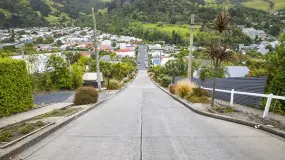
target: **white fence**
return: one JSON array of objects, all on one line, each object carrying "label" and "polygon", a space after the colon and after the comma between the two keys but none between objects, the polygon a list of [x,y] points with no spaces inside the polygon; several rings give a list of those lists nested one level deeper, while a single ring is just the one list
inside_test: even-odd
[{"label": "white fence", "polygon": [[[233,88],[231,91],[227,90],[215,89],[215,91],[227,93],[228,93],[232,94],[229,96],[231,96],[230,101],[230,105],[233,106],[234,98],[234,94],[246,95],[250,96],[261,97],[267,98],[267,100],[263,115],[263,118],[267,118],[272,99],[273,98],[281,100],[285,100],[285,97],[281,96],[277,96],[272,94],[263,94],[255,93],[243,92],[235,91]],[[205,88],[201,86],[201,88],[202,88],[206,90],[212,90],[212,88]]]}]

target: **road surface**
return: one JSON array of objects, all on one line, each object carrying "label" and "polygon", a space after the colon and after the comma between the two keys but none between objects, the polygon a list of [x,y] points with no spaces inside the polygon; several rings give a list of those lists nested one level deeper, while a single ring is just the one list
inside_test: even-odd
[{"label": "road surface", "polygon": [[148,79],[146,70],[140,70],[138,75],[134,82],[123,91],[113,98],[57,131],[40,142],[21,153],[18,157],[27,160],[210,160],[284,160],[285,156],[285,140],[258,130],[245,126],[204,116],[197,114],[186,108],[159,89]]},{"label": "road surface", "polygon": [[75,91],[59,91],[57,92],[52,92],[48,93],[38,94],[34,96],[34,103],[39,105],[44,104],[56,103],[63,102],[69,103],[72,102]]}]

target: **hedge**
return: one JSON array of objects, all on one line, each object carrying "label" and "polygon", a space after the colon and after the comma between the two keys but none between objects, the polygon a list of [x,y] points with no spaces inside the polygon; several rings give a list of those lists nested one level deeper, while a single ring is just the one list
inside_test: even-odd
[{"label": "hedge", "polygon": [[21,112],[26,111],[32,108],[33,104],[32,88],[30,79],[27,71],[25,62],[20,60],[15,60],[8,58],[4,58],[0,59],[0,117],[7,116],[17,113]]}]

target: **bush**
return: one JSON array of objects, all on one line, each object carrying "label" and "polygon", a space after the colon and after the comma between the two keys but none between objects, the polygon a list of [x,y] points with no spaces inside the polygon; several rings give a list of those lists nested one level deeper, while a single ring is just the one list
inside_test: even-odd
[{"label": "bush", "polygon": [[171,94],[176,94],[177,90],[177,86],[178,85],[174,84],[169,86],[169,90]]},{"label": "bush", "polygon": [[193,86],[194,87],[195,87],[193,83],[191,83],[187,80],[181,80],[183,81],[179,81],[177,84],[177,94],[179,97],[184,98],[188,95],[191,94]]},{"label": "bush", "polygon": [[112,90],[117,90],[121,88],[123,86],[122,83],[121,83],[118,81],[114,79],[111,79],[109,83],[109,88],[107,89]]},{"label": "bush", "polygon": [[41,121],[38,121],[34,124],[39,127],[46,125],[45,124],[45,123]]},{"label": "bush", "polygon": [[195,96],[200,97],[205,96],[209,97],[209,93],[205,90],[200,87],[195,87],[197,88],[193,88],[193,93],[191,93]]},{"label": "bush", "polygon": [[18,132],[23,135],[28,133],[32,131],[34,128],[31,124],[27,124],[23,126],[18,129]]},{"label": "bush", "polygon": [[153,72],[149,72],[149,75],[150,79],[153,79],[155,75],[155,73]]},{"label": "bush", "polygon": [[82,105],[87,104],[96,103],[98,99],[98,93],[96,89],[92,87],[81,87],[77,89],[75,95],[73,102],[76,105]]},{"label": "bush", "polygon": [[123,83],[127,83],[131,81],[131,79],[128,79],[128,78],[124,80]]},{"label": "bush", "polygon": [[171,83],[171,78],[165,75],[164,76],[160,78],[160,83],[162,87],[168,87]]},{"label": "bush", "polygon": [[33,107],[33,101],[31,81],[29,75],[27,71],[26,65],[24,61],[9,59],[11,58],[2,58],[4,59],[0,59],[0,117],[7,116],[17,113],[29,110]]},{"label": "bush", "polygon": [[133,73],[132,75],[131,73],[128,77],[129,79],[133,79],[134,77]]},{"label": "bush", "polygon": [[5,142],[9,141],[9,138],[12,137],[12,133],[8,131],[4,131],[6,132],[1,132],[0,135],[0,142]]},{"label": "bush", "polygon": [[187,100],[193,103],[209,103],[210,101],[209,97],[205,96],[200,96],[202,97],[191,95],[193,96],[190,95],[186,97]]}]

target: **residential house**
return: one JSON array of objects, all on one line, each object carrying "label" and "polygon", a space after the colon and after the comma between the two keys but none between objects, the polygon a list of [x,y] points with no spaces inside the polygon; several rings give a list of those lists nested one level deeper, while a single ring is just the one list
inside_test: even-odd
[{"label": "residential house", "polygon": [[242,29],[242,32],[250,37],[250,38],[255,39],[257,37],[261,39],[261,40],[265,40],[267,36],[267,34],[262,30],[257,30],[252,27],[250,28],[246,28]]},{"label": "residential house", "polygon": [[112,41],[110,40],[103,40],[101,43],[101,45],[105,45],[111,47],[112,45]]},{"label": "residential house", "polygon": [[19,42],[24,43],[32,43],[33,41],[33,37],[22,37],[24,38],[20,38],[19,41]]},{"label": "residential house", "polygon": [[127,48],[123,49],[122,49],[115,51],[116,55],[118,55],[120,57],[130,56],[131,57],[135,57],[135,51]]},{"label": "residential house", "polygon": [[46,72],[48,68],[47,67],[47,62],[49,58],[50,55],[55,54],[64,58],[65,58],[60,52],[58,53],[47,53],[43,54],[27,55],[11,56],[12,59],[24,60],[26,63],[27,69],[30,74],[37,73],[41,73]]}]

